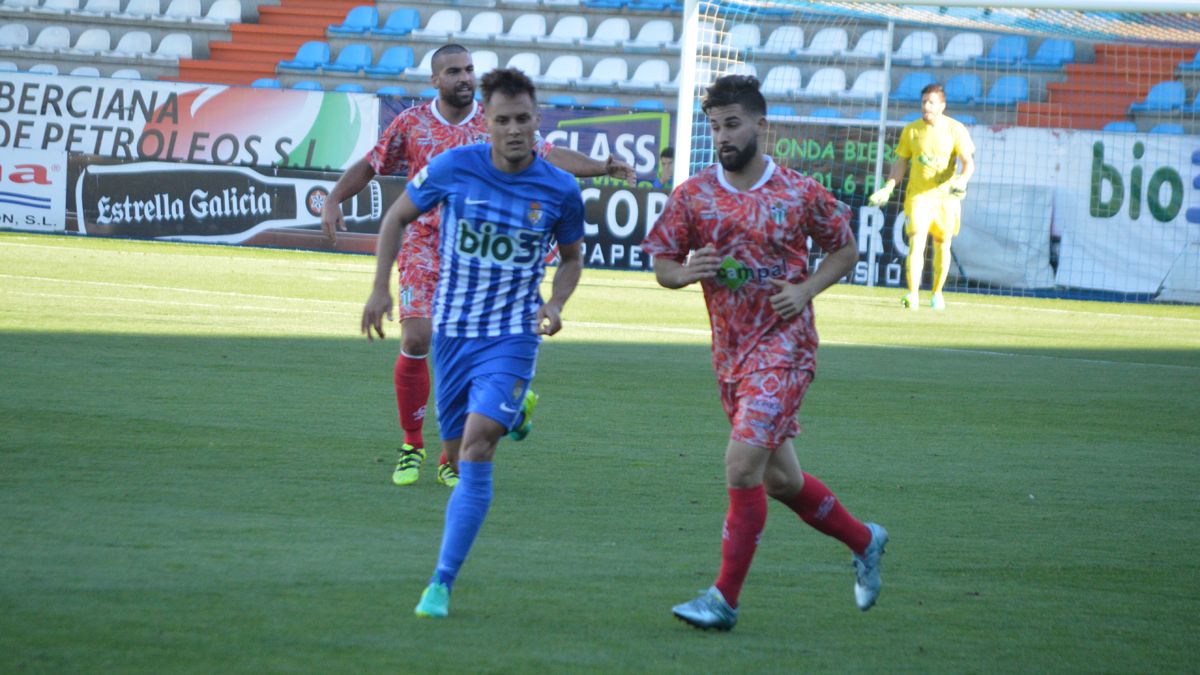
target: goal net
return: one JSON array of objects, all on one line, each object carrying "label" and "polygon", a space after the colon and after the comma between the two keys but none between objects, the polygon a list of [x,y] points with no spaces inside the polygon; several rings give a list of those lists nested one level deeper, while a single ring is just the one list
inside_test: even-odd
[{"label": "goal net", "polygon": [[[1200,15],[1186,11],[1188,3],[1159,0],[1136,4],[1146,12],[1110,4],[1112,12],[1024,7],[972,7],[950,2],[935,6],[773,0],[737,3],[690,0],[685,7],[677,144],[677,183],[714,160],[711,138],[700,105],[705,87],[722,74],[739,73],[757,75],[768,102],[769,131],[765,149],[777,163],[810,175],[854,209],[860,260],[850,282],[899,288],[905,285],[904,186],[899,185],[882,209],[866,205],[866,198],[886,178],[900,129],[919,117],[921,88],[936,81],[946,89],[946,114],[966,124],[976,148],[977,171],[962,205],[962,230],[953,242],[953,262],[947,290],[1141,301],[1200,302]],[[1106,0],[1087,3],[1105,10]]]}]

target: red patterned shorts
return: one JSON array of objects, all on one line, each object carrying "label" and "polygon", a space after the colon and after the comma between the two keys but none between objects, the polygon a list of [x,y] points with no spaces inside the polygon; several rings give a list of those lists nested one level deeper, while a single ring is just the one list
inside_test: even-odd
[{"label": "red patterned shorts", "polygon": [[800,427],[796,417],[812,377],[812,372],[796,369],[768,369],[747,374],[737,381],[719,383],[722,405],[732,425],[731,440],[770,450],[778,448],[787,440],[799,434]]},{"label": "red patterned shorts", "polygon": [[438,247],[438,213],[426,213],[406,228],[403,242],[397,261],[399,276],[399,319],[420,318],[432,318],[432,310],[438,275],[439,260]]}]

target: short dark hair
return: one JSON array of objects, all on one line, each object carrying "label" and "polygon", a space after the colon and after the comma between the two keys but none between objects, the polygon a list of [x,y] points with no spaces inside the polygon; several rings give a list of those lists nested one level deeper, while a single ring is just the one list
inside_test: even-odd
[{"label": "short dark hair", "polygon": [[740,104],[747,112],[762,116],[766,115],[766,101],[760,91],[760,82],[756,77],[745,75],[726,75],[719,78],[707,88],[706,95],[702,104],[702,110],[707,114],[711,108]]},{"label": "short dark hair", "polygon": [[670,159],[674,159],[675,152],[673,146],[665,146],[660,152],[660,158]]},{"label": "short dark hair", "polygon": [[527,94],[536,106],[537,100],[535,87],[531,79],[523,72],[515,68],[505,68],[503,69],[496,69],[484,75],[480,83],[483,98],[485,103],[490,102],[494,93],[499,92],[513,98],[522,93]]},{"label": "short dark hair", "polygon": [[470,54],[469,50],[460,44],[454,43],[449,43],[434,51],[430,63],[432,69],[434,74],[438,74],[438,69],[434,66],[442,57],[457,54],[465,53]]},{"label": "short dark hair", "polygon": [[933,93],[939,94],[945,102],[946,97],[943,85],[939,83],[930,83],[921,89],[921,96],[923,97],[928,94]]}]

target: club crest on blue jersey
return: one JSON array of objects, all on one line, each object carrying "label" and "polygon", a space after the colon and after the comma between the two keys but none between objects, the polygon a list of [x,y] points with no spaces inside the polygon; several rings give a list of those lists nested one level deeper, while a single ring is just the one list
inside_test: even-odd
[{"label": "club crest on blue jersey", "polygon": [[535,227],[539,225],[543,216],[543,212],[540,202],[530,202],[528,209],[527,218],[530,225]]}]

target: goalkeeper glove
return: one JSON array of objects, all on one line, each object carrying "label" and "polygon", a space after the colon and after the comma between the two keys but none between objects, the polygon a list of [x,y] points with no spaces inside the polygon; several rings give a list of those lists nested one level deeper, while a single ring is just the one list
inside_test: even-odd
[{"label": "goalkeeper glove", "polygon": [[948,191],[951,196],[960,199],[960,200],[966,197],[967,191],[967,181],[962,179],[961,175],[953,176],[948,183]]},{"label": "goalkeeper glove", "polygon": [[889,179],[881,188],[870,195],[867,200],[869,205],[875,207],[879,207],[886,203],[890,197],[893,190],[896,184],[895,180]]}]

